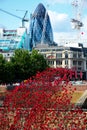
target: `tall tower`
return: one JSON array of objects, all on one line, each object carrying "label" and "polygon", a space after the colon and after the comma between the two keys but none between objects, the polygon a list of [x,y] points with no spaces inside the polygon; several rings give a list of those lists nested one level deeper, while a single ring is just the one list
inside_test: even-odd
[{"label": "tall tower", "polygon": [[41,43],[45,44],[49,44],[49,45],[53,44],[53,35],[52,28],[49,16],[46,9],[42,3],[40,3],[37,7],[32,15],[30,22],[30,31],[29,29],[30,35],[29,33],[30,37],[30,41],[29,44],[33,47],[34,47],[38,44],[43,44]]}]

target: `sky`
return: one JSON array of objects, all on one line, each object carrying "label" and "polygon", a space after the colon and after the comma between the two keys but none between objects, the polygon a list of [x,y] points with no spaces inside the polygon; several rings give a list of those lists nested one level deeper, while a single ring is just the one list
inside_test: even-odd
[{"label": "sky", "polygon": [[[23,17],[27,9],[28,13],[26,17],[27,18],[30,20],[30,14],[33,13],[39,3],[42,3],[45,7],[47,10],[50,17],[52,28],[53,29],[54,41],[58,43],[59,41],[59,40],[63,42],[66,39],[71,39],[75,38],[78,39],[78,31],[72,28],[71,23],[72,22],[70,22],[72,18],[76,18],[78,11],[81,15],[80,16],[81,21],[82,21],[84,26],[83,26],[79,32],[80,38],[81,39],[85,39],[87,36],[87,0],[77,0],[79,5],[78,8],[78,9],[73,6],[72,7],[72,3],[76,0],[13,0],[0,0],[0,9],[5,10],[15,15],[20,17],[21,19],[18,18],[1,11],[1,10],[0,11],[0,27],[2,27],[8,29],[15,29],[21,26],[22,20]],[[24,25],[29,28],[29,22],[28,22]],[[85,46],[87,46],[86,44],[85,42]]]}]

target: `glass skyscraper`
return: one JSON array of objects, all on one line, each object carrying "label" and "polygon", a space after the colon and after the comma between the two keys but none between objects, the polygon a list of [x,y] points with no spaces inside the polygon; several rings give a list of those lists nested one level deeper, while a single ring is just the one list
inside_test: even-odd
[{"label": "glass skyscraper", "polygon": [[30,20],[29,35],[29,42],[30,50],[38,44],[49,44],[49,45],[53,44],[53,34],[51,24],[50,19],[45,7],[44,8],[43,4],[40,3],[37,7],[34,12],[31,16]]}]

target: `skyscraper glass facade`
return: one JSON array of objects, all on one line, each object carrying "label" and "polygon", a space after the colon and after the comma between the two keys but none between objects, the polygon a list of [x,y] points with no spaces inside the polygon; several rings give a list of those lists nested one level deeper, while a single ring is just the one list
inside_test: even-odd
[{"label": "skyscraper glass facade", "polygon": [[34,12],[31,16],[30,20],[29,35],[29,42],[30,50],[33,46],[34,47],[38,44],[49,44],[49,45],[53,44],[53,34],[51,24],[50,19],[45,7],[44,8],[43,4],[40,3],[37,7]]}]

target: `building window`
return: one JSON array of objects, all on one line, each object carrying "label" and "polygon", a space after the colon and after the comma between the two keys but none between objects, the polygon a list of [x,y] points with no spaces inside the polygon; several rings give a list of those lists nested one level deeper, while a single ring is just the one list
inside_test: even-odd
[{"label": "building window", "polygon": [[78,71],[81,71],[83,69],[80,67],[78,67]]},{"label": "building window", "polygon": [[49,60],[48,63],[50,65],[54,65],[54,61]]},{"label": "building window", "polygon": [[87,51],[85,49],[84,53],[84,57],[87,57]]},{"label": "building window", "polygon": [[65,60],[65,65],[68,65],[68,60]]},{"label": "building window", "polygon": [[77,65],[77,61],[73,61],[73,65]]},{"label": "building window", "polygon": [[68,58],[68,52],[65,52],[65,58]]},{"label": "building window", "polygon": [[77,58],[77,53],[73,53],[73,58]]},{"label": "building window", "polygon": [[62,65],[62,60],[57,60],[56,63],[56,65]]},{"label": "building window", "polygon": [[78,61],[78,65],[82,66],[80,65],[82,65],[82,61]]},{"label": "building window", "polygon": [[80,51],[78,54],[78,58],[81,58],[82,57],[82,53]]},{"label": "building window", "polygon": [[57,53],[56,56],[56,58],[62,58],[62,53]]},{"label": "building window", "polygon": [[87,68],[87,60],[86,62],[86,70]]},{"label": "building window", "polygon": [[9,54],[8,52],[7,56],[11,55]]},{"label": "building window", "polygon": [[52,51],[57,51],[54,49],[52,49]]}]

